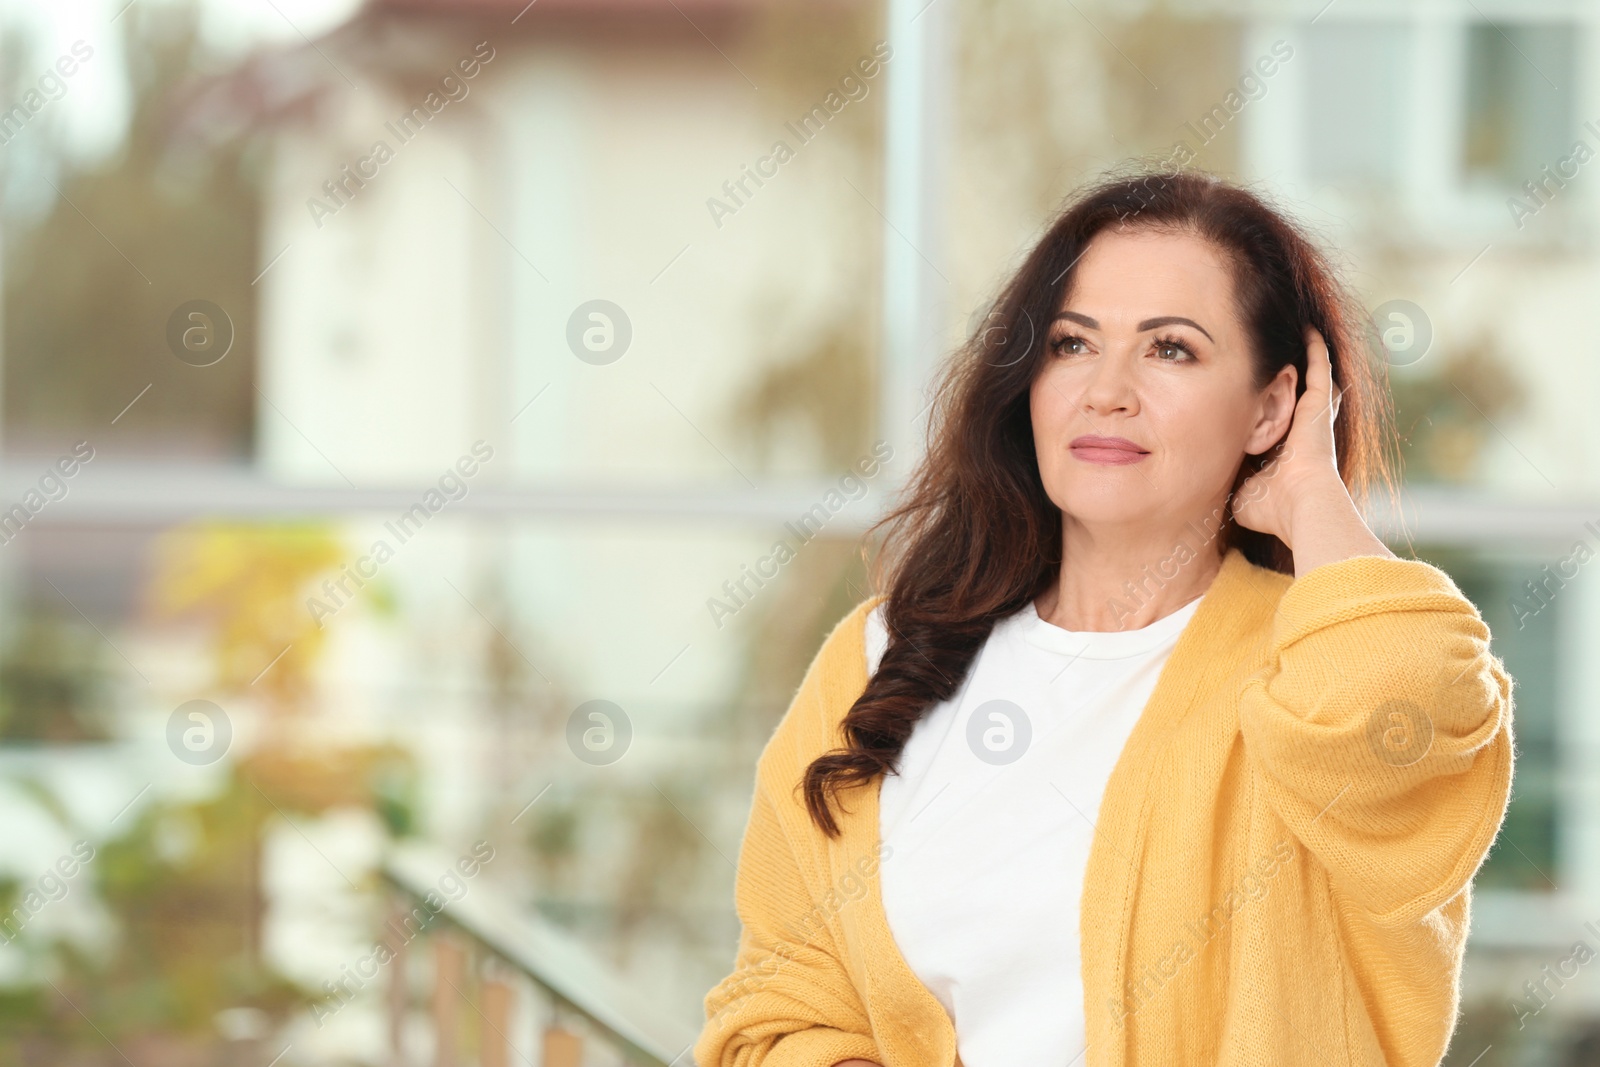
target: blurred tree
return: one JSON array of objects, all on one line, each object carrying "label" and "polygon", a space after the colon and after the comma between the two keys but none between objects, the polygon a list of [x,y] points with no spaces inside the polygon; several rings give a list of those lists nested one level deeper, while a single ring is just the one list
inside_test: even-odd
[{"label": "blurred tree", "polygon": [[1407,481],[1464,485],[1476,479],[1485,445],[1502,419],[1525,411],[1528,400],[1526,391],[1496,354],[1501,347],[1487,337],[1479,337],[1458,350],[1411,368],[1398,368],[1389,374]]},{"label": "blurred tree", "polygon": [[261,732],[237,765],[243,777],[285,809],[316,813],[342,806],[375,807],[397,835],[411,831],[415,816],[402,808],[412,796],[410,755],[394,744],[330,743],[322,722],[310,715],[315,696],[315,669],[324,650],[327,630],[307,605],[312,594],[325,595],[316,581],[350,557],[331,524],[319,522],[253,524],[207,520],[171,531],[158,544],[147,606],[154,621],[201,620],[212,638],[217,687],[222,691],[251,696],[264,704]]},{"label": "blurred tree", "polygon": [[311,669],[323,650],[327,631],[305,606],[308,594],[322,595],[313,581],[349,558],[330,524],[320,522],[255,524],[207,520],[174,529],[158,542],[148,605],[152,618],[161,622],[184,617],[205,622],[212,637],[218,684],[224,688],[263,693],[274,710],[288,715],[302,710],[311,695]]},{"label": "blurred tree", "polygon": [[[771,347],[755,355],[759,371],[731,398],[725,418],[731,430],[754,451],[759,469],[770,469],[774,459],[829,470],[850,464],[870,448],[876,390],[874,314],[879,268],[875,236],[881,223],[873,205],[835,178],[830,218],[839,229],[839,247],[850,247],[858,254],[838,258],[827,297],[833,301],[820,311],[813,301],[797,304],[789,288],[766,294],[756,312],[757,320],[770,323]],[[743,45],[753,67],[762,71],[764,117],[775,130],[813,104],[820,87],[834,85],[882,36],[881,11],[867,4],[823,20],[801,3],[770,4],[754,22]],[[882,67],[846,120],[828,126],[830,147],[845,179],[875,200],[881,183],[880,153],[886,74]],[[860,233],[874,234],[874,240],[860,241]]]},{"label": "blurred tree", "polygon": [[[733,429],[751,443],[764,468],[774,455],[792,456],[803,448],[827,470],[845,469],[871,450],[870,431],[874,421],[875,383],[868,276],[852,287],[859,295],[853,303],[823,321],[796,324],[796,330],[774,329],[773,337],[800,337],[800,343],[789,350],[773,354],[755,379],[735,397],[728,420]],[[767,313],[771,321],[779,321],[779,301],[772,301]]]},{"label": "blurred tree", "polygon": [[86,961],[69,973],[70,995],[118,1043],[148,1050],[144,1062],[167,1062],[148,1053],[216,1042],[215,1018],[220,1011],[247,1005],[278,1021],[310,998],[260,960],[258,932],[261,916],[259,835],[262,825],[275,814],[265,797],[237,772],[230,773],[220,794],[196,803],[158,803],[144,809],[125,836],[102,845],[91,867],[100,896],[115,920],[116,938],[100,960]]},{"label": "blurred tree", "polygon": [[[210,61],[198,37],[199,9],[188,3],[131,6],[119,19],[133,100],[131,123],[119,151],[87,170],[74,170],[60,147],[49,139],[49,113],[32,121],[0,154],[7,184],[53,181],[47,214],[37,220],[10,216],[4,220],[4,442],[8,450],[53,450],[61,440],[116,438],[119,454],[147,452],[245,457],[253,447],[255,303],[252,282],[257,270],[259,147],[243,138],[202,153],[176,153],[167,142],[174,115],[188,86]],[[194,367],[176,358],[166,341],[167,320],[179,305],[198,298],[214,302],[230,317],[234,339],[228,355],[213,366]],[[13,166],[18,152],[57,157],[44,166]],[[107,41],[90,63],[114,63]],[[22,58],[14,51],[4,57],[16,78]],[[139,401],[109,425],[138,396]]]},{"label": "blurred tree", "polygon": [[[409,752],[393,744],[330,743],[314,712],[316,672],[326,635],[304,604],[317,579],[348,557],[331,525],[318,523],[252,524],[205,520],[170,532],[158,542],[145,604],[149,623],[200,622],[211,640],[216,692],[235,697],[240,718],[253,703],[260,711],[248,748],[237,738],[220,790],[194,801],[159,800],[139,812],[124,836],[100,844],[89,874],[116,935],[95,953],[27,931],[23,946],[35,974],[49,975],[55,985],[12,990],[0,997],[0,1063],[94,1063],[110,1041],[136,1062],[218,1064],[227,1058],[217,1022],[220,1013],[246,1009],[277,1025],[323,993],[298,988],[266,963],[261,954],[263,835],[270,823],[350,807],[372,810],[396,837],[415,831],[416,768]],[[0,904],[14,905],[19,885],[0,882]]]},{"label": "blurred tree", "polygon": [[107,647],[102,637],[77,620],[30,604],[23,609],[0,654],[0,742],[36,742],[65,743],[107,740],[104,720],[107,707]]}]

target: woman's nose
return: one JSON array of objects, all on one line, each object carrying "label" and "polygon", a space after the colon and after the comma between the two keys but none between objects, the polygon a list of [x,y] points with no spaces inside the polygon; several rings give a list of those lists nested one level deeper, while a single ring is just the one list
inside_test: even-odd
[{"label": "woman's nose", "polygon": [[1133,402],[1133,375],[1127,355],[1119,352],[1107,352],[1095,360],[1089,371],[1089,379],[1084,385],[1080,403],[1087,410],[1101,414],[1130,407]]}]

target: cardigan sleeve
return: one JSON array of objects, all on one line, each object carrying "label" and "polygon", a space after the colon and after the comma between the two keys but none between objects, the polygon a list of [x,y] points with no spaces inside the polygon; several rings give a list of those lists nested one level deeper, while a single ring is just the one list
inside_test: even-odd
[{"label": "cardigan sleeve", "polygon": [[1327,872],[1335,890],[1381,923],[1412,923],[1465,889],[1501,826],[1509,796],[1513,759],[1512,680],[1489,647],[1489,632],[1477,610],[1443,571],[1422,561],[1360,556],[1318,566],[1288,585],[1276,607],[1265,666],[1245,681],[1239,717],[1246,746],[1272,808]]},{"label": "cardigan sleeve", "polygon": [[706,1023],[694,1048],[699,1067],[827,1067],[845,1059],[860,1058],[882,1062],[865,1009],[841,960],[827,913],[812,893],[777,814],[764,775],[759,775],[737,868],[734,903],[742,925],[733,971],[705,996]]}]

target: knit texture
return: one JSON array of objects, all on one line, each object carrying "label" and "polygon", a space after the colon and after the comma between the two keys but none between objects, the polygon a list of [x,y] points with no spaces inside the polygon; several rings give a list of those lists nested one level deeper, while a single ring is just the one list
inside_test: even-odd
[{"label": "knit texture", "polygon": [[[1504,818],[1512,774],[1512,680],[1489,648],[1488,627],[1446,573],[1422,561],[1360,556],[1319,566],[1298,579],[1255,566],[1233,548],[1174,649],[1106,787],[1080,901],[1087,1067],[1188,1064],[1224,1067],[1287,1063],[1436,1067],[1454,1029],[1470,905],[1470,884]],[[810,760],[845,743],[838,724],[867,684],[863,627],[874,597],[861,604],[830,633],[761,755],[734,887],[741,932],[732,970],[705,998],[706,1022],[693,1051],[699,1067],[825,1067],[856,1056],[891,1067],[959,1065],[952,1021],[897,951],[882,906],[878,822],[878,779],[841,791],[840,838],[828,839],[809,820],[798,785]]]}]

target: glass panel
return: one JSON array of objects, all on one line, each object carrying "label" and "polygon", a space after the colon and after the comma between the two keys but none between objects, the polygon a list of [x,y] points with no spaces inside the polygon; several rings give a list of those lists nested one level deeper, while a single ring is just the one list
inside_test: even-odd
[{"label": "glass panel", "polygon": [[1511,24],[1477,23],[1468,30],[1465,126],[1463,141],[1463,166],[1469,180],[1518,188],[1528,180],[1539,182],[1543,165],[1553,165],[1568,152],[1577,133],[1574,120],[1577,26],[1571,23]]},{"label": "glass panel", "polygon": [[[693,1027],[739,936],[732,881],[758,757],[828,630],[867,594],[855,534],[905,460],[869,476],[879,366],[885,74],[915,60],[866,61],[884,31],[882,5],[514,1],[481,59],[416,142],[387,127],[469,55],[498,5],[375,3],[337,34],[260,11],[284,44],[221,55],[197,8],[171,3],[95,13],[89,66],[41,37],[27,53],[15,15],[0,15],[0,106],[24,99],[46,69],[82,67],[0,152],[0,228],[4,233],[4,507],[40,485],[50,502],[0,554],[0,1063],[273,1063],[388,1063],[387,990],[400,990],[407,1063],[430,1056],[430,1010],[454,1002],[465,1047],[484,1037],[497,961],[481,946],[458,974],[464,1003],[442,998],[430,940],[480,903],[553,924],[671,1017]],[[1293,80],[1316,212],[1359,221],[1344,190],[1400,190],[1413,31],[1337,7],[1259,51],[1243,10],[947,0],[918,16],[948,26],[949,167],[931,186],[944,243],[918,248],[957,327],[1071,190],[1112,161],[1195,140],[1199,165],[1233,176],[1248,123],[1271,119]],[[1521,624],[1513,607],[1546,558],[1434,546],[1426,550],[1480,607],[1517,687],[1518,778],[1505,830],[1476,882],[1486,906],[1469,955],[1454,1063],[1594,1062],[1550,1011],[1519,1035],[1505,996],[1563,956],[1546,950],[1552,889],[1587,861],[1561,852],[1571,710],[1584,696],[1560,690],[1573,615],[1562,598]],[[1543,485],[1507,455],[1534,426],[1563,426],[1562,455],[1585,455],[1574,403],[1584,363],[1543,304],[1492,337],[1443,328],[1425,364],[1397,370],[1411,477],[1523,499]],[[1480,25],[1466,33],[1466,171],[1480,181],[1526,181],[1574,136],[1575,26]],[[1481,257],[1415,243],[1404,256],[1355,227],[1327,231],[1365,296],[1445,310],[1487,306],[1533,268],[1554,304],[1580,305],[1589,256]],[[149,519],[138,479],[197,495],[230,470],[351,493],[254,496],[258,522]],[[444,850],[424,879],[455,905],[418,939],[396,935],[416,901],[382,880],[387,849]],[[129,111],[118,150],[92,160],[70,151],[68,113],[117,111]],[[483,511],[520,483],[576,488],[538,519]],[[89,473],[50,490],[40,475],[81,436],[99,450]],[[201,299],[226,312],[232,348],[213,361],[219,320],[189,314]],[[352,517],[356,494],[395,488],[396,508]],[[527,995],[513,1031],[530,1036],[554,1009]],[[616,518],[633,504],[705,518]],[[459,1063],[494,1062],[485,1048],[461,1048]],[[1592,485],[1576,461],[1555,483]],[[435,496],[408,529],[400,509]],[[379,942],[408,954],[374,961]]]},{"label": "glass panel", "polygon": [[[798,538],[793,523],[743,529],[687,523],[519,522],[441,516],[385,562],[371,560],[381,518],[247,524],[209,521],[157,529],[67,527],[18,539],[0,561],[0,809],[11,872],[0,884],[0,918],[13,962],[48,970],[66,993],[96,998],[95,1022],[120,1044],[146,1021],[177,1033],[311,1016],[327,1024],[295,1044],[320,1057],[381,1028],[388,974],[362,973],[390,914],[378,872],[385,848],[429,843],[455,859],[478,850],[493,857],[443,885],[451,900],[507,902],[558,924],[675,1019],[695,1020],[739,933],[731,907],[734,869],[757,758],[827,631],[867,594],[861,560],[841,514],[818,537]],[[8,1002],[26,1018],[45,1018],[52,989],[28,984]],[[95,1033],[68,1015],[61,1041],[91,1045]]]},{"label": "glass panel", "polygon": [[1564,602],[1557,594],[1545,605],[1529,593],[1527,583],[1545,580],[1543,569],[1550,560],[1527,556],[1512,557],[1437,549],[1418,553],[1450,573],[1464,593],[1478,608],[1491,632],[1494,651],[1515,681],[1515,732],[1518,752],[1513,796],[1501,834],[1476,879],[1480,889],[1508,889],[1553,892],[1561,878],[1556,847],[1558,808],[1557,724],[1560,699],[1558,649]]},{"label": "glass panel", "polygon": [[1392,182],[1399,170],[1402,108],[1396,105],[1405,96],[1412,30],[1396,23],[1340,23],[1331,21],[1308,27],[1304,34],[1307,72],[1305,85],[1307,168],[1313,180],[1349,185],[1369,185]]}]

